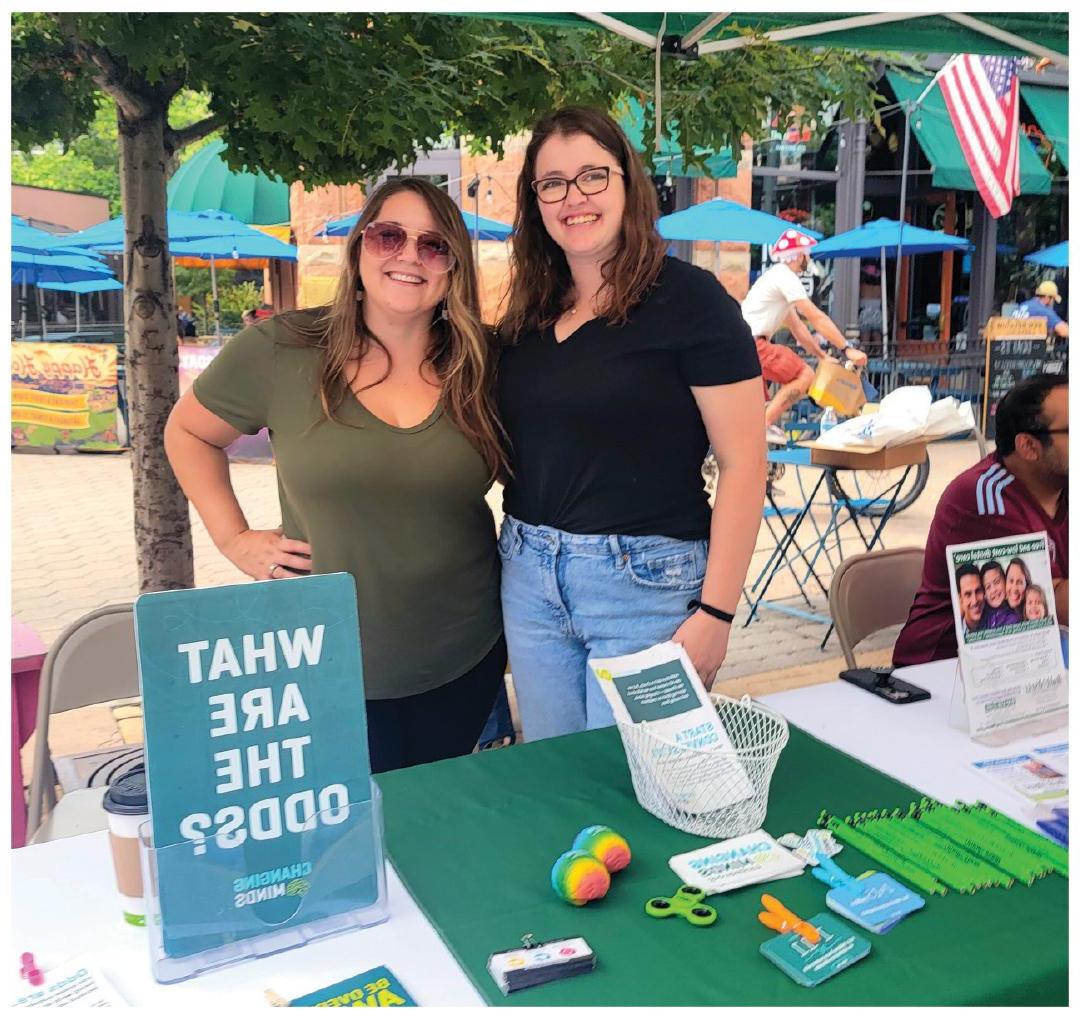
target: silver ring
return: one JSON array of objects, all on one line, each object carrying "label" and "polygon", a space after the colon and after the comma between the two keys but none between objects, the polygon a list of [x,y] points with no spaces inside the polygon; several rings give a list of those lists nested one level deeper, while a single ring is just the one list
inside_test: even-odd
[{"label": "silver ring", "polygon": [[270,579],[275,579],[275,571],[279,568],[279,564],[273,562],[270,566],[268,571]]}]

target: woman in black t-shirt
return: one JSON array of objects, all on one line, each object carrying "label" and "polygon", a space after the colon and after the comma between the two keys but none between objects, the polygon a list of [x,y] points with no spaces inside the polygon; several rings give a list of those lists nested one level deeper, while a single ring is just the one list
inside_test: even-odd
[{"label": "woman in black t-shirt", "polygon": [[[519,181],[509,305],[499,328],[504,346],[497,381],[498,408],[509,439],[512,476],[503,496],[506,518],[500,535],[505,626],[524,734],[530,740],[612,723],[611,711],[587,665],[587,659],[630,653],[671,638],[682,644],[708,687],[726,654],[729,630],[759,528],[765,475],[760,369],[753,340],[736,303],[710,273],[667,256],[654,224],[658,214],[654,188],[622,131],[607,114],[588,108],[566,108],[545,117],[535,126]],[[700,467],[711,443],[723,468],[713,511],[708,506]]]}]

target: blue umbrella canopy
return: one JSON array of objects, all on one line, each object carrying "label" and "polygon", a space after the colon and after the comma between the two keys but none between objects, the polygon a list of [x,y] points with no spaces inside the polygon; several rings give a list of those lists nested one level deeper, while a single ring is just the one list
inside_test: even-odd
[{"label": "blue umbrella canopy", "polygon": [[773,245],[786,229],[795,229],[818,240],[822,234],[767,213],[747,207],[726,199],[715,198],[660,218],[656,223],[661,237],[670,240],[729,242],[741,242],[759,245]]},{"label": "blue umbrella canopy", "polygon": [[885,257],[895,257],[900,246],[904,256],[946,251],[970,251],[974,246],[965,239],[937,231],[932,231],[905,223],[901,234],[901,225],[899,221],[882,218],[864,224],[857,228],[834,236],[816,245],[812,250],[813,258],[834,258],[855,257],[871,259],[879,259],[884,249]]},{"label": "blue umbrella canopy", "polygon": [[[477,228],[479,224],[479,240],[488,240],[499,241],[504,240],[512,234],[513,230],[511,225],[482,216],[477,217],[476,212],[462,210],[462,216],[470,237],[477,238]],[[315,236],[322,237],[348,236],[362,213],[357,212],[340,218],[328,221],[325,225]]]},{"label": "blue umbrella canopy", "polygon": [[18,217],[12,216],[12,229],[11,243],[13,251],[59,254],[66,253],[86,255],[85,251],[78,248],[64,246],[64,238],[30,226],[25,221]]},{"label": "blue umbrella canopy", "polygon": [[1057,244],[1032,253],[1024,257],[1024,261],[1053,268],[1067,268],[1069,264],[1068,247],[1068,241],[1064,241]]},{"label": "blue umbrella canopy", "polygon": [[[225,235],[238,234],[248,231],[258,233],[229,214],[218,210],[205,210],[193,213],[167,212],[167,225],[170,242],[193,240]],[[124,250],[124,217],[117,217],[63,238],[63,243],[66,247],[87,248],[103,251]]]},{"label": "blue umbrella canopy", "polygon": [[114,274],[102,261],[85,255],[69,254],[53,254],[12,251],[11,282],[15,285],[25,285],[41,286],[48,283],[73,283],[95,280],[115,280]]},{"label": "blue umbrella canopy", "polygon": [[124,285],[116,278],[108,280],[86,280],[74,282],[44,282],[38,285],[43,289],[68,292],[78,294],[83,294],[107,291],[124,290]]},{"label": "blue umbrella canopy", "polygon": [[170,251],[172,255],[193,257],[205,260],[220,259],[270,258],[297,261],[299,249],[254,229],[243,232],[196,240],[170,242]]}]

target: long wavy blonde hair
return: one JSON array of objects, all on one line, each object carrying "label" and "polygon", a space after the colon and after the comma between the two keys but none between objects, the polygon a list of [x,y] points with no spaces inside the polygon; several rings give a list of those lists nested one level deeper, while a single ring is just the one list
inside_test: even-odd
[{"label": "long wavy blonde hair", "polygon": [[494,479],[505,479],[508,471],[504,447],[505,433],[494,409],[493,384],[497,352],[494,335],[482,324],[476,273],[471,244],[460,210],[444,191],[425,179],[405,176],[389,179],[370,196],[346,243],[343,269],[333,301],[317,319],[308,341],[323,350],[319,390],[325,418],[338,422],[337,414],[351,387],[346,367],[351,358],[363,358],[374,344],[387,353],[387,373],[364,389],[382,382],[391,372],[391,356],[382,340],[365,325],[357,296],[360,286],[359,255],[364,228],[378,217],[384,202],[396,193],[409,191],[423,198],[441,235],[447,239],[454,261],[444,305],[448,317],[435,316],[431,330],[431,342],[425,360],[432,365],[440,382],[444,411],[483,457]]}]

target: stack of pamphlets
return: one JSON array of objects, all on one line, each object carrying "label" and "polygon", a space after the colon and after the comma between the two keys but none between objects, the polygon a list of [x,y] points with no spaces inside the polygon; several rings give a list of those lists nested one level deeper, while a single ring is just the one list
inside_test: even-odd
[{"label": "stack of pamphlets", "polygon": [[697,887],[709,894],[721,893],[746,886],[800,875],[804,868],[804,862],[782,846],[762,829],[746,835],[716,843],[695,851],[670,858],[669,866],[686,883]]},{"label": "stack of pamphlets", "polygon": [[[673,642],[663,642],[641,652],[623,656],[588,661],[619,723],[642,726],[654,741],[646,742],[651,760],[645,763],[667,795],[681,809],[695,815],[718,810],[754,797],[755,790],[738,758],[731,739],[683,647]],[[705,762],[703,752],[718,752]]]},{"label": "stack of pamphlets", "polygon": [[990,779],[999,786],[1008,790],[1029,808],[1055,802],[1061,804],[1066,802],[1068,795],[1068,742],[1036,747],[1024,753],[971,762],[972,769]]}]

